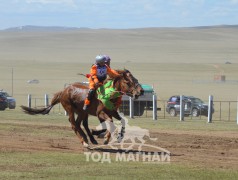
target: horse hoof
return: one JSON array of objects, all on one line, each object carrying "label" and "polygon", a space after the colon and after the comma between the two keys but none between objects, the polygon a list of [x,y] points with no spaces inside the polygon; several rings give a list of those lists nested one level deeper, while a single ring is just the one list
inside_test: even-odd
[{"label": "horse hoof", "polygon": [[109,142],[109,140],[104,140],[104,145],[107,145]]},{"label": "horse hoof", "polygon": [[86,148],[90,147],[89,146],[89,144],[85,142],[83,142],[83,146]]},{"label": "horse hoof", "polygon": [[118,137],[117,140],[118,143],[121,143],[122,142],[122,138],[120,137]]},{"label": "horse hoof", "polygon": [[92,129],[91,132],[92,135],[96,135],[95,131]]},{"label": "horse hoof", "polygon": [[119,133],[117,137],[117,142],[120,143],[124,137],[124,135],[120,133]]},{"label": "horse hoof", "polygon": [[101,139],[103,139],[105,135],[106,134],[102,133],[97,136],[97,137]]},{"label": "horse hoof", "polygon": [[99,143],[95,140],[94,140],[90,142],[92,142],[92,144],[97,144]]}]

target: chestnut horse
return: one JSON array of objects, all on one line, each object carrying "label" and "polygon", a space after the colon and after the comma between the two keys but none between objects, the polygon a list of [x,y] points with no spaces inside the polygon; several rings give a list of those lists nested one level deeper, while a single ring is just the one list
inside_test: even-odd
[{"label": "chestnut horse", "polygon": [[[24,112],[31,115],[40,114],[48,114],[54,105],[61,103],[67,113],[69,117],[69,121],[71,124],[72,128],[78,137],[83,146],[88,147],[88,141],[86,135],[80,126],[83,120],[83,125],[90,139],[93,144],[97,144],[97,143],[88,127],[88,115],[97,116],[101,123],[102,122],[107,121],[112,122],[112,117],[114,117],[119,120],[122,120],[116,109],[108,110],[101,101],[97,99],[96,93],[94,97],[91,101],[90,105],[86,111],[83,110],[84,101],[87,96],[89,89],[87,85],[80,83],[73,83],[67,87],[63,90],[55,94],[51,101],[51,104],[44,108],[39,109],[35,108],[30,108],[25,106],[21,106]],[[135,99],[142,95],[144,91],[140,84],[139,84],[137,79],[127,70],[117,70],[119,74],[123,75],[114,79],[113,80],[113,85],[116,91],[121,92],[122,94],[126,94],[131,97]],[[112,130],[113,127],[108,127],[107,126],[108,130],[104,137],[104,144],[108,143],[110,139]],[[75,121],[75,114],[79,115]],[[112,101],[116,101],[113,98]],[[114,123],[107,123],[112,124]]]}]

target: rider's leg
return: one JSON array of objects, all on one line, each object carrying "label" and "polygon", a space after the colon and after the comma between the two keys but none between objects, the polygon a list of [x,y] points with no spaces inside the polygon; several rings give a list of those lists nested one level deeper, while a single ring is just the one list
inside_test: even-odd
[{"label": "rider's leg", "polygon": [[90,104],[91,101],[94,95],[95,91],[95,89],[89,89],[88,95],[84,102],[84,106],[83,109],[86,110]]},{"label": "rider's leg", "polygon": [[86,110],[90,104],[90,102],[92,99],[94,95],[95,91],[94,83],[92,79],[90,77],[89,80],[89,90],[87,98],[85,99],[84,104],[83,110]]}]

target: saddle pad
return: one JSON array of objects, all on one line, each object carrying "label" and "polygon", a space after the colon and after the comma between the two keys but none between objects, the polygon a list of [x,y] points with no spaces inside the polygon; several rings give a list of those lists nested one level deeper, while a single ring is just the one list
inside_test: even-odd
[{"label": "saddle pad", "polygon": [[115,109],[115,105],[110,101],[110,99],[114,99],[121,96],[121,95],[118,91],[117,92],[113,86],[113,80],[111,80],[107,82],[104,85],[100,86],[97,90],[97,97],[104,105],[107,109],[111,110]]}]

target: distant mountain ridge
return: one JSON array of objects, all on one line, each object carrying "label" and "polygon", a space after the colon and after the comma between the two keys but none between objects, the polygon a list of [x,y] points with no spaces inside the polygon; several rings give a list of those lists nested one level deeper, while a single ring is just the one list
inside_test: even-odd
[{"label": "distant mountain ridge", "polygon": [[25,26],[13,27],[2,30],[3,31],[66,31],[70,30],[85,29],[90,29],[88,28],[82,28],[72,27],[56,26],[39,26],[27,25]]},{"label": "distant mountain ridge", "polygon": [[[90,29],[92,28],[83,27],[77,28],[79,27],[73,27],[55,26],[39,26],[27,25],[25,26],[13,27],[2,30],[0,30],[1,31],[35,31],[62,31],[75,30]],[[166,27],[169,28],[188,28],[202,29],[217,28],[238,28],[238,25],[216,25],[212,26],[203,26],[185,27]],[[146,27],[144,28],[130,28],[133,29],[140,29],[157,28],[167,28],[165,27]],[[103,29],[111,29],[109,28],[100,28]],[[129,27],[128,29],[130,29]]]},{"label": "distant mountain ridge", "polygon": [[190,27],[192,28],[203,29],[216,28],[238,28],[238,25],[216,25],[212,26],[200,26]]}]

